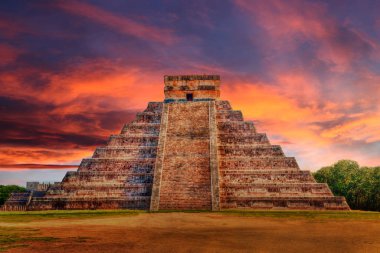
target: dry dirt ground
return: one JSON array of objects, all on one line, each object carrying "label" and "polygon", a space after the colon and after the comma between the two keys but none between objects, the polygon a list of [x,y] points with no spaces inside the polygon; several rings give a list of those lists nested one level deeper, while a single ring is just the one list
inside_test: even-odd
[{"label": "dry dirt ground", "polygon": [[380,252],[380,214],[362,217],[318,215],[268,215],[257,213],[186,213],[179,212],[157,213],[138,212],[136,213],[118,213],[103,215],[81,215],[77,216],[53,215],[42,216],[16,215],[0,216],[0,252],[42,252],[46,253],[73,252],[303,252],[307,253],[318,252]]}]

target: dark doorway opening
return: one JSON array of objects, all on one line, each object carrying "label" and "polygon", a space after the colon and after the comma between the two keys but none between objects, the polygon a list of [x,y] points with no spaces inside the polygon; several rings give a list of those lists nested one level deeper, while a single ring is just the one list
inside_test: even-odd
[{"label": "dark doorway opening", "polygon": [[193,101],[193,94],[189,93],[185,95],[187,96],[186,97],[187,101]]}]

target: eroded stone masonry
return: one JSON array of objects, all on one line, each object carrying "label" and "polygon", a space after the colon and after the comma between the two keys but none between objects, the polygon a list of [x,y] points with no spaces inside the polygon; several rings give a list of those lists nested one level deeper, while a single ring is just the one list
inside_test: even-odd
[{"label": "eroded stone masonry", "polygon": [[285,156],[280,146],[271,144],[265,134],[257,132],[252,121],[244,121],[241,111],[232,110],[230,102],[220,100],[220,77],[215,75],[192,75],[190,76],[165,76],[165,100],[161,102],[150,102],[145,110],[137,114],[135,120],[125,125],[120,134],[110,136],[107,146],[97,148],[91,159],[83,159],[77,171],[67,173],[61,183],[50,185],[46,191],[30,191],[26,193],[12,195],[3,208],[7,210],[85,209],[117,209],[176,210],[191,209],[218,210],[232,208],[285,209],[314,209],[345,210],[349,208],[344,198],[334,196],[326,184],[317,183],[309,172],[300,170],[294,157]]}]

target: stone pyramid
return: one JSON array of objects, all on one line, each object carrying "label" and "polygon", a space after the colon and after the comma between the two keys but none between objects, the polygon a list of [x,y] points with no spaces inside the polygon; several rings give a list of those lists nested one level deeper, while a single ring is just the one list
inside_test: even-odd
[{"label": "stone pyramid", "polygon": [[44,196],[31,196],[26,205],[26,210],[63,209],[114,209],[118,208],[155,210],[180,210],[191,209],[217,210],[235,208],[349,210],[344,197],[335,197],[326,184],[317,183],[309,172],[300,170],[294,157],[285,157],[280,145],[271,145],[265,133],[257,133],[253,123],[244,120],[241,112],[232,109],[228,101],[220,100],[220,77],[215,75],[185,75],[183,76],[165,76],[165,100],[161,102],[150,102],[144,112],[136,114],[136,119],[123,127],[121,133],[110,137],[106,146],[97,148],[91,158],[82,160],[77,172],[68,172],[61,183],[48,189]]}]

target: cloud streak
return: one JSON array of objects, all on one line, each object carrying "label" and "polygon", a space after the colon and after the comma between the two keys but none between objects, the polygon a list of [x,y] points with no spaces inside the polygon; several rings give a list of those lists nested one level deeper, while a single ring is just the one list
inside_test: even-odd
[{"label": "cloud streak", "polygon": [[150,40],[161,43],[171,45],[179,39],[173,34],[173,32],[168,29],[161,28],[139,23],[129,18],[115,14],[93,5],[87,3],[75,1],[61,1],[57,3],[57,7],[72,14],[81,16],[86,18],[92,21],[109,27],[120,33],[136,37],[145,40]]}]

